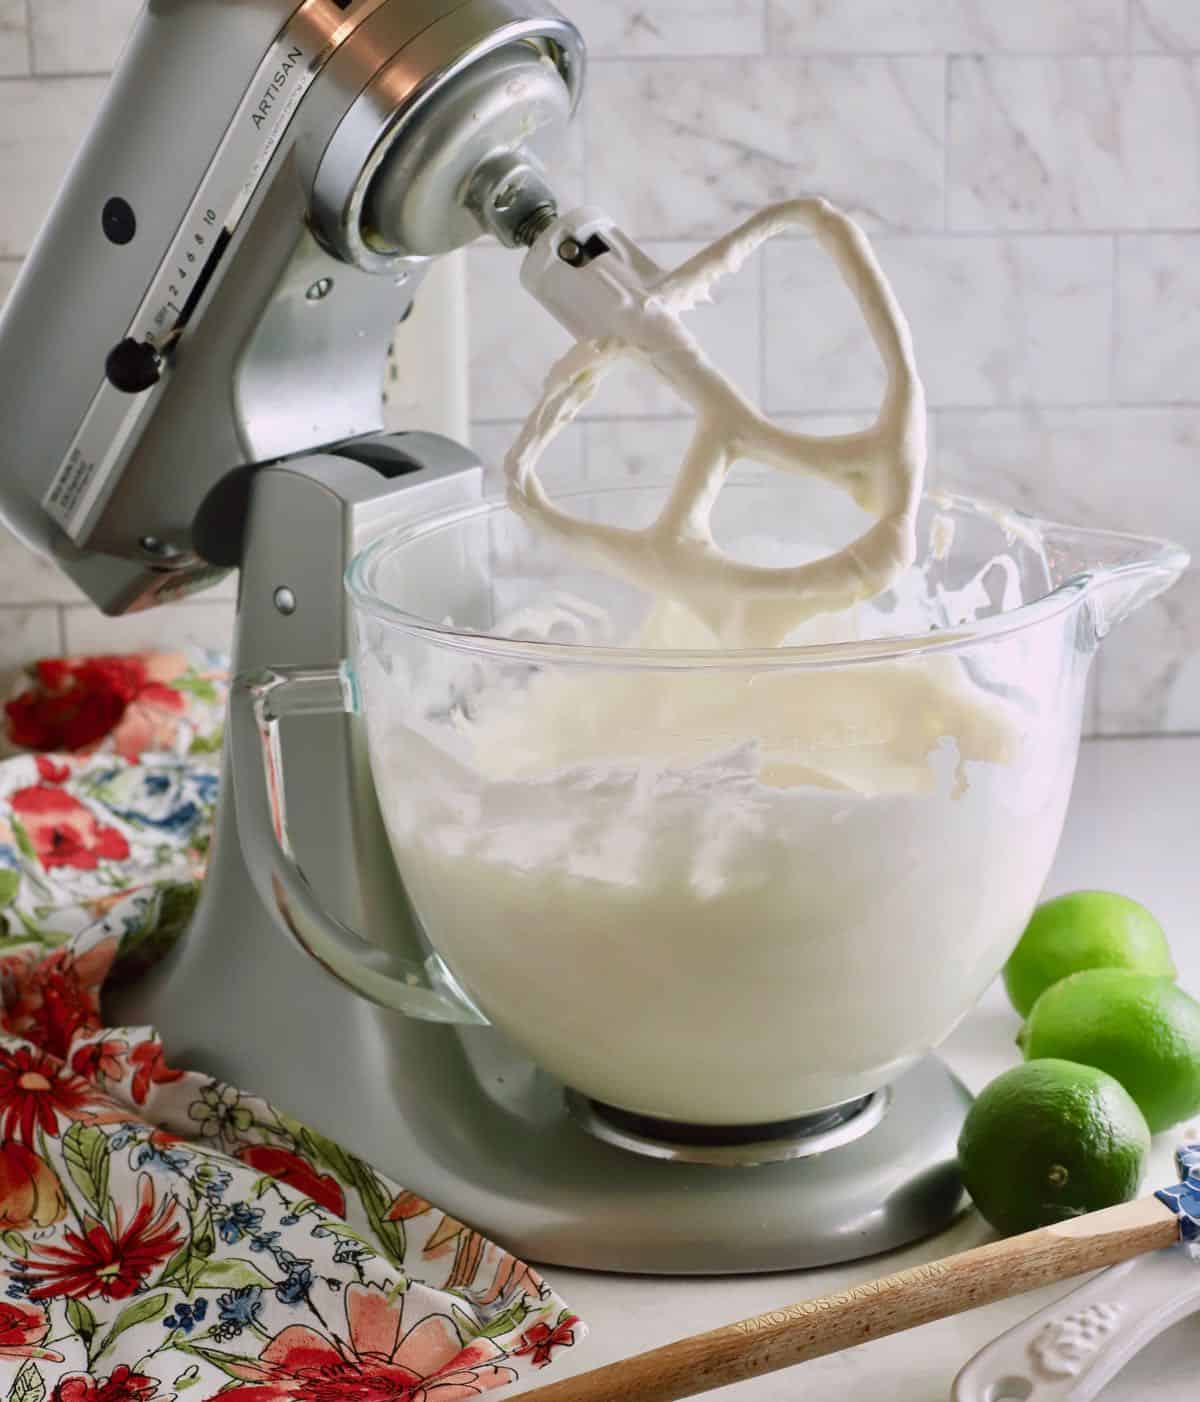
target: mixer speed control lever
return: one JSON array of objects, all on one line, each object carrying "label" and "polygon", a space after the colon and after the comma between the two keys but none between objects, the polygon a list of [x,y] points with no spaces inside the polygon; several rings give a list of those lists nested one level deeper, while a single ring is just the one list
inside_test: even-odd
[{"label": "mixer speed control lever", "polygon": [[126,338],[113,347],[106,357],[105,372],[108,380],[117,390],[133,395],[139,394],[155,386],[161,378],[164,361],[162,353],[150,342]]}]

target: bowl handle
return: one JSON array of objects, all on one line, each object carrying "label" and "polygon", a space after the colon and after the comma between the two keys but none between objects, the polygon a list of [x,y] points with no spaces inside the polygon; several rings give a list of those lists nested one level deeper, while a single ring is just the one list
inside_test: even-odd
[{"label": "bowl handle", "polygon": [[341,982],[375,1003],[425,1021],[486,1025],[487,1021],[457,984],[436,954],[426,956],[414,940],[408,957],[368,942],[325,909],[297,863],[289,835],[279,722],[287,716],[358,713],[356,687],[348,666],[320,668],[286,667],[240,674],[231,687],[230,734],[234,798],[247,869],[262,901],[297,944]]}]

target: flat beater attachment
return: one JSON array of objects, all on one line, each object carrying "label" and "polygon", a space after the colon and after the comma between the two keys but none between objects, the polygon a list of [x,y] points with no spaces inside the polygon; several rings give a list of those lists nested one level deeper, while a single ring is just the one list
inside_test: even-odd
[{"label": "flat beater attachment", "polygon": [[[664,271],[600,211],[585,209],[557,218],[543,229],[524,260],[522,284],[578,341],[548,374],[543,399],[527,420],[505,463],[511,505],[541,532],[551,534],[598,565],[658,594],[673,597],[706,622],[723,645],[775,646],[808,617],[844,608],[885,591],[912,562],[915,552],[915,520],[925,468],[925,404],[907,324],[862,230],[825,200],[813,197],[768,207],[676,269]],[[764,242],[796,227],[815,235],[855,297],[887,371],[887,388],[876,423],[863,431],[833,436],[808,436],[775,426],[727,380],[684,324],[683,315],[707,299],[718,281],[737,272]],[[536,467],[551,442],[573,421],[617,363],[631,358],[658,374],[696,414],[696,432],[659,518],[643,531],[583,521],[561,510],[547,496]],[[710,516],[731,465],[745,458],[785,472],[815,474],[845,491],[877,520],[853,545],[828,556],[784,569],[738,563],[713,538]]]}]

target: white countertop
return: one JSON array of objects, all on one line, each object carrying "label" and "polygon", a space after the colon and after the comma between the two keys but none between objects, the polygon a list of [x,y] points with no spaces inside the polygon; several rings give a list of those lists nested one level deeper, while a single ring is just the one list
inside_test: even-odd
[{"label": "white countertop", "polygon": [[[1046,895],[1090,886],[1118,890],[1150,905],[1166,928],[1185,988],[1200,996],[1200,738],[1092,741],[1084,747],[1066,831]],[[529,1385],[536,1386],[773,1308],[975,1246],[989,1237],[985,1226],[972,1212],[938,1237],[905,1251],[834,1269],[753,1277],[672,1279],[602,1275],[554,1268],[547,1273],[569,1303],[591,1326],[590,1337]],[[1018,1298],[718,1392],[722,1402],[859,1402],[945,1402],[956,1371],[978,1348],[1066,1290],[1070,1284]],[[1200,1359],[1200,1315],[1174,1327],[1134,1361],[1103,1395],[1107,1402],[1197,1402]],[[975,1091],[1018,1059],[1012,1042],[1020,1023],[997,985],[942,1048],[945,1060]],[[1175,1182],[1171,1157],[1175,1136],[1156,1139],[1147,1187]]]}]

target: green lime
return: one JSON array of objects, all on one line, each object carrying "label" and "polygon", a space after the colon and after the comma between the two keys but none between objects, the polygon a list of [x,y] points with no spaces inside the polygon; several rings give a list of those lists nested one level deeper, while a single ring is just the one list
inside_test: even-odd
[{"label": "green lime", "polygon": [[1150,1132],[1134,1100],[1114,1078],[1095,1068],[1062,1060],[1030,1061],[999,1076],[982,1091],[968,1114],[958,1142],[959,1161],[965,1184],[983,1217],[1002,1234],[1021,1233],[1130,1200],[1139,1188],[1150,1143]]},{"label": "green lime", "polygon": [[1060,979],[1082,970],[1094,968],[1119,968],[1174,979],[1176,972],[1162,927],[1145,907],[1124,896],[1104,891],[1083,891],[1057,897],[1038,907],[1004,970],[1004,981],[1015,1010],[1026,1018],[1040,995]]},{"label": "green lime", "polygon": [[1138,1104],[1153,1132],[1159,1133],[1200,1110],[1200,1005],[1167,979],[1116,969],[1092,969],[1062,979],[1039,998],[1020,1036],[1020,1044],[1027,1058],[1059,1057],[1096,1067],[1117,1078]]}]

